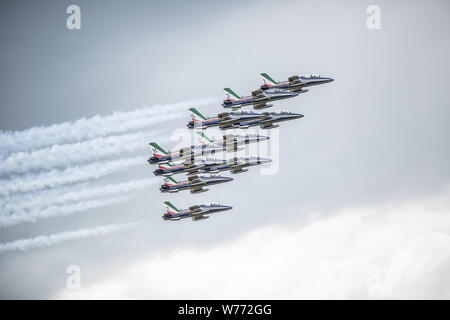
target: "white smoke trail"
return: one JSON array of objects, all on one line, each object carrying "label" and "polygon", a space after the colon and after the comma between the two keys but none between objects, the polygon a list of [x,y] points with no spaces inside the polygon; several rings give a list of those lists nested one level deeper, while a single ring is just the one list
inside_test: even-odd
[{"label": "white smoke trail", "polygon": [[28,198],[20,195],[12,197],[1,203],[2,211],[3,213],[0,219],[6,219],[9,215],[4,213],[18,214],[20,213],[34,215],[39,215],[41,211],[48,207],[55,205],[81,201],[98,197],[104,197],[125,194],[129,192],[139,190],[155,184],[160,180],[152,178],[152,179],[131,180],[131,181],[115,184],[110,184],[101,186],[89,187],[85,187],[79,190],[72,191],[70,188],[68,192],[58,189],[39,192],[38,195],[31,194]]},{"label": "white smoke trail", "polygon": [[34,192],[48,187],[53,188],[75,183],[103,177],[140,164],[144,164],[146,160],[141,157],[129,157],[131,158],[126,158],[102,162],[95,162],[90,164],[73,166],[62,170],[58,169],[53,169],[49,171],[33,174],[31,173],[24,176],[20,176],[14,177],[8,180],[4,179],[0,181],[0,195],[6,197],[16,193]]},{"label": "white smoke trail", "polygon": [[133,195],[127,195],[125,196],[117,196],[113,198],[89,200],[60,206],[51,206],[46,208],[41,211],[37,211],[33,213],[21,213],[0,217],[0,228],[13,226],[21,223],[34,222],[44,219],[60,216],[64,216],[92,209],[99,208],[114,204],[123,203],[133,198]]},{"label": "white smoke trail", "polygon": [[118,134],[133,130],[140,130],[156,123],[181,117],[186,115],[185,109],[191,105],[201,106],[216,102],[220,99],[216,97],[212,98],[205,98],[181,102],[173,104],[157,105],[142,108],[129,112],[116,112],[109,116],[100,116],[98,115],[88,119],[84,118],[71,122],[66,122],[45,127],[35,127],[22,131],[12,131],[0,132],[0,153],[7,155],[15,152],[35,150],[54,145],[73,143],[85,140],[113,134]]},{"label": "white smoke trail", "polygon": [[0,163],[0,176],[22,173],[27,173],[34,170],[48,170],[57,167],[67,167],[83,163],[95,161],[106,157],[117,156],[121,156],[125,153],[141,149],[148,148],[148,141],[156,139],[159,141],[170,139],[166,136],[155,137],[155,135],[161,135],[161,131],[148,131],[124,135],[103,137],[72,144],[58,145],[30,152],[20,152],[12,154],[4,161]]},{"label": "white smoke trail", "polygon": [[88,229],[88,228],[71,231],[67,231],[50,235],[39,236],[34,238],[22,239],[8,242],[0,244],[0,254],[12,251],[26,251],[31,249],[47,247],[53,246],[67,241],[104,235],[126,229],[127,228],[133,227],[144,222],[145,221],[137,221],[128,223],[104,225]]}]

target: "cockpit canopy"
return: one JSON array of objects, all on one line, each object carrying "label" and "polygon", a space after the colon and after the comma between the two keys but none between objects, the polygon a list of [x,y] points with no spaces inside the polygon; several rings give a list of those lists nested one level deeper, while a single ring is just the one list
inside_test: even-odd
[{"label": "cockpit canopy", "polygon": [[279,114],[291,114],[291,112],[289,111],[284,110],[280,110],[274,113]]},{"label": "cockpit canopy", "polygon": [[320,75],[316,74],[310,74],[308,75],[304,75],[303,78],[308,78],[312,79],[316,78],[320,78]]}]

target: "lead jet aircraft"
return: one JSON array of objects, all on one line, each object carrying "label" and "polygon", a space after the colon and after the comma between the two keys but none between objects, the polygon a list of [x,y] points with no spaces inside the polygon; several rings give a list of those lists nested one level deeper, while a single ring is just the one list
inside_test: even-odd
[{"label": "lead jet aircraft", "polygon": [[209,189],[203,187],[211,185],[223,183],[228,182],[234,179],[229,177],[213,176],[215,175],[207,176],[199,176],[195,175],[190,177],[189,175],[188,180],[180,182],[168,176],[164,184],[160,186],[160,191],[164,193],[177,193],[178,191],[187,190],[189,189],[192,194],[202,193],[208,191]]},{"label": "lead jet aircraft", "polygon": [[[299,93],[277,88],[269,89],[264,91],[260,89],[253,91],[251,96],[244,97],[237,95],[234,91],[229,88],[224,88],[228,95],[227,99],[223,100],[222,106],[225,108],[234,108],[232,109],[240,108],[246,106],[252,106],[255,110],[267,108],[274,106],[271,104],[267,104],[267,102],[280,100],[294,97],[298,95]],[[234,96],[237,99],[231,99],[230,95]]]},{"label": "lead jet aircraft", "polygon": [[211,127],[218,127],[221,129],[225,129],[230,128],[232,124],[239,122],[259,119],[265,117],[260,114],[252,112],[238,111],[226,112],[218,114],[217,117],[206,117],[201,114],[196,108],[193,107],[188,110],[192,112],[192,120],[186,125],[190,129],[198,128],[199,129],[205,129]]},{"label": "lead jet aircraft", "polygon": [[247,167],[249,167],[264,164],[271,162],[273,160],[266,158],[262,158],[258,156],[251,156],[249,157],[234,158],[229,160],[223,159],[204,159],[196,160],[195,163],[186,163],[175,165],[169,162],[166,166],[161,165],[153,172],[155,176],[171,176],[180,173],[187,173],[188,176],[200,173],[209,173],[211,174],[229,170],[231,174],[236,174],[248,171]]},{"label": "lead jet aircraft", "polygon": [[274,89],[280,89],[287,90],[292,92],[303,93],[309,91],[303,88],[307,87],[327,83],[334,81],[334,79],[330,78],[322,77],[318,75],[313,75],[299,76],[295,75],[288,78],[288,81],[280,82],[276,81],[266,73],[259,74],[264,77],[264,81],[267,80],[272,84],[264,83],[260,88],[265,92]]},{"label": "lead jet aircraft", "polygon": [[207,215],[228,210],[233,208],[230,206],[226,206],[218,204],[212,203],[209,205],[202,204],[200,205],[195,205],[188,208],[189,209],[180,210],[173,205],[173,204],[168,201],[164,202],[167,207],[167,212],[161,217],[165,220],[171,221],[175,221],[180,220],[186,218],[192,218],[193,221],[197,221],[202,220],[209,218],[210,217],[205,215]]}]

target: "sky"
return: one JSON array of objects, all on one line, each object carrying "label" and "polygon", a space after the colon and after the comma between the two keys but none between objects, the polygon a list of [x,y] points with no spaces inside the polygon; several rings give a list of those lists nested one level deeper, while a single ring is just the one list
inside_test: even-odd
[{"label": "sky", "polygon": [[[152,299],[277,298],[290,299],[380,299],[449,298],[450,236],[450,154],[448,146],[450,115],[448,85],[450,45],[449,40],[448,1],[231,1],[223,2],[201,1],[18,1],[0,3],[0,130],[0,298],[5,299],[64,299],[97,298]],[[154,178],[146,159],[152,154],[147,142],[156,141],[169,149],[178,147],[177,137],[191,117],[187,107],[195,105],[202,113],[213,116],[222,111],[223,87],[230,87],[243,96],[262,85],[261,71],[281,81],[293,75],[319,74],[336,80],[291,99],[280,101],[267,111],[286,110],[304,114],[304,118],[285,123],[271,132],[258,131],[271,137],[275,174],[266,174],[258,167],[233,177],[235,181],[213,187],[203,194],[161,194],[158,189],[163,179]],[[169,222],[161,220],[167,200],[182,208],[213,201],[234,207],[207,220]],[[66,8],[73,3],[81,8],[81,30],[68,30]],[[380,7],[381,30],[367,29],[368,5]],[[68,266],[79,266],[81,286],[75,290],[68,285]]]}]

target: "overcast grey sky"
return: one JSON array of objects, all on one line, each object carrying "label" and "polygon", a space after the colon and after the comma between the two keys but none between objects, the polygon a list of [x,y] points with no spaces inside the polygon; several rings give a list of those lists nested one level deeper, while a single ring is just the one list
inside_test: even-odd
[{"label": "overcast grey sky", "polygon": [[[449,123],[450,117],[448,84],[450,47],[449,40],[449,1],[174,1],[76,1],[81,9],[81,30],[67,30],[65,10],[71,1],[17,1],[2,2],[0,13],[0,106],[0,129],[17,131],[121,111],[131,111],[144,106],[182,102],[192,99],[223,96],[223,87],[231,87],[244,96],[263,83],[258,74],[265,71],[280,81],[294,74],[316,73],[336,79],[295,98],[276,103],[274,110],[283,109],[304,114],[305,118],[280,125],[280,167],[277,175],[263,176],[257,168],[232,177],[236,180],[199,195],[184,193],[161,196],[157,184],[143,189],[131,201],[60,217],[0,229],[1,242],[114,223],[145,220],[144,224],[104,236],[71,241],[47,248],[0,254],[0,298],[120,297],[125,298],[280,298],[369,298],[450,297],[448,276],[442,271],[450,266],[450,210],[448,186],[450,180]],[[233,210],[196,223],[187,220],[169,224],[161,220],[166,199],[182,207],[214,201],[233,206]],[[126,154],[144,159],[139,165],[79,188],[153,177],[152,168],[146,162],[151,150],[143,149]],[[82,289],[73,293],[66,289],[67,265],[81,266]],[[381,30],[368,30],[366,8],[373,3],[381,8]],[[191,116],[148,127],[152,130],[183,128]],[[214,115],[223,110],[218,102],[199,107],[204,114]],[[366,286],[374,274],[382,288]],[[181,274],[176,286],[168,273]],[[186,268],[199,273],[195,283]],[[406,280],[400,276],[415,270]]]}]

